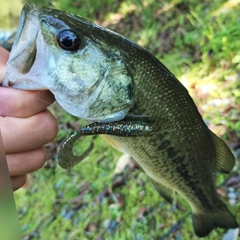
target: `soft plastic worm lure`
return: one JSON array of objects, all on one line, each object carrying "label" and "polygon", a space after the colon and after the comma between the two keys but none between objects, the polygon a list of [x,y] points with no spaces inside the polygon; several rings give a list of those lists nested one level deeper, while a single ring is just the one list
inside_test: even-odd
[{"label": "soft plastic worm lure", "polygon": [[72,134],[64,143],[60,149],[58,158],[59,164],[62,168],[68,169],[74,166],[80,162],[90,153],[94,146],[93,140],[90,142],[90,146],[82,154],[77,156],[73,154],[73,147],[75,143],[80,137],[89,135],[102,134],[112,135],[124,137],[144,136],[149,134],[152,132],[152,128],[145,122],[120,121],[119,122],[103,123],[94,123],[89,125],[82,128],[78,131]]}]

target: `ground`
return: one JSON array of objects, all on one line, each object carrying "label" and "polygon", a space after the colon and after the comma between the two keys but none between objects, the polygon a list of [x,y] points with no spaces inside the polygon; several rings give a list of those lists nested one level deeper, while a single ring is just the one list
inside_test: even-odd
[{"label": "ground", "polygon": [[[240,125],[239,118],[240,96],[239,82],[240,38],[239,17],[240,1],[236,0],[226,1],[199,1],[175,0],[158,2],[153,0],[145,1],[130,0],[126,1],[101,0],[78,0],[40,1],[34,0],[38,6],[51,3],[52,7],[73,12],[104,26],[120,33],[143,46],[151,52],[170,69],[188,89],[205,121],[209,128],[226,141],[236,156],[237,163],[232,175],[216,175],[218,191],[224,201],[228,202],[227,194],[230,186],[237,193],[240,186],[239,166],[240,148]],[[162,199],[153,188],[145,173],[135,164],[125,169],[118,175],[114,174],[116,163],[121,154],[112,148],[99,137],[95,138],[95,148],[86,160],[68,172],[59,167],[57,161],[57,153],[61,144],[74,131],[80,128],[84,122],[63,112],[56,103],[50,109],[59,120],[59,133],[54,142],[47,145],[48,153],[48,160],[42,169],[28,176],[28,185],[15,193],[15,197],[21,226],[25,239],[139,239],[197,239],[193,231],[188,205],[178,196],[177,207],[172,207]],[[226,231],[217,229],[211,233],[207,239],[220,239]],[[234,206],[229,207],[240,223],[240,205],[238,201]],[[88,141],[85,139],[80,145],[84,148]]]}]

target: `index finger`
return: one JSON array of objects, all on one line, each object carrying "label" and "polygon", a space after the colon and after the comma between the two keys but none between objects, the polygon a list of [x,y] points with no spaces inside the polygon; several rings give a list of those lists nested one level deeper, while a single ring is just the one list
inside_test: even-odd
[{"label": "index finger", "polygon": [[54,97],[52,93],[46,90],[38,90],[40,91],[34,90],[28,91],[15,89],[6,87],[0,87],[0,116],[8,116],[13,117],[24,118],[29,117],[46,109],[50,104],[54,102]]},{"label": "index finger", "polygon": [[[27,91],[12,89],[10,88],[0,87],[0,116],[23,117],[28,117],[33,115],[45,109],[55,100],[52,94],[48,91]],[[9,55],[8,51],[1,47],[0,48],[0,85],[3,80],[6,70],[6,63],[8,59]]]}]

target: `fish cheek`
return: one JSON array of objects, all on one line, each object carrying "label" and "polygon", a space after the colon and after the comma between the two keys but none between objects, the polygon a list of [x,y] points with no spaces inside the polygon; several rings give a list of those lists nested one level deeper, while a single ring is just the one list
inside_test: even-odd
[{"label": "fish cheek", "polygon": [[[96,65],[90,64],[92,65],[91,69],[94,67],[98,73],[98,85],[94,91],[98,95],[94,101],[91,105],[89,109],[89,116],[94,117],[99,117],[103,118],[111,116],[112,120],[116,121],[124,118],[130,108],[134,106],[133,84],[133,80],[123,61],[119,55],[115,56],[105,51],[101,52],[96,55],[100,57],[96,61]],[[88,49],[89,54],[90,49]]]},{"label": "fish cheek", "polygon": [[108,81],[104,86],[100,94],[93,105],[92,105],[90,110],[99,111],[99,109],[101,110],[101,114],[106,115],[112,114],[123,110],[126,110],[126,112],[132,107],[134,102],[132,90],[131,78],[125,75],[121,75],[114,81]]}]

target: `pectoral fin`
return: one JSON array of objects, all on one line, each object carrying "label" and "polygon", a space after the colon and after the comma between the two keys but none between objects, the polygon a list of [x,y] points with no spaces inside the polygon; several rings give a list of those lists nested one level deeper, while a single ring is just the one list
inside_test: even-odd
[{"label": "pectoral fin", "polygon": [[169,203],[172,205],[174,205],[175,201],[175,191],[174,191],[171,189],[162,184],[159,184],[161,183],[154,181],[152,178],[151,180],[154,187],[160,195],[161,196]]},{"label": "pectoral fin", "polygon": [[127,152],[123,149],[125,148],[123,148],[115,141],[109,136],[107,135],[101,135],[102,138],[109,144],[114,148],[119,151],[125,153]]},{"label": "pectoral fin", "polygon": [[216,155],[215,170],[222,173],[228,173],[231,171],[235,164],[235,159],[232,153],[226,144],[218,137],[213,133],[211,131],[213,141],[214,141],[216,153]]},{"label": "pectoral fin", "polygon": [[[73,147],[76,141],[81,137],[89,135],[105,134],[110,135],[125,137],[130,137],[147,136],[152,134],[152,127],[144,122],[119,121],[118,122],[102,123],[94,123],[84,127],[80,129],[69,137],[60,148],[58,159],[59,159],[59,165],[64,168],[69,168],[74,166],[79,163],[90,153],[94,146],[92,141],[87,150],[81,155],[77,156],[73,154]],[[118,149],[124,151],[115,141],[110,141],[111,144]]]}]

